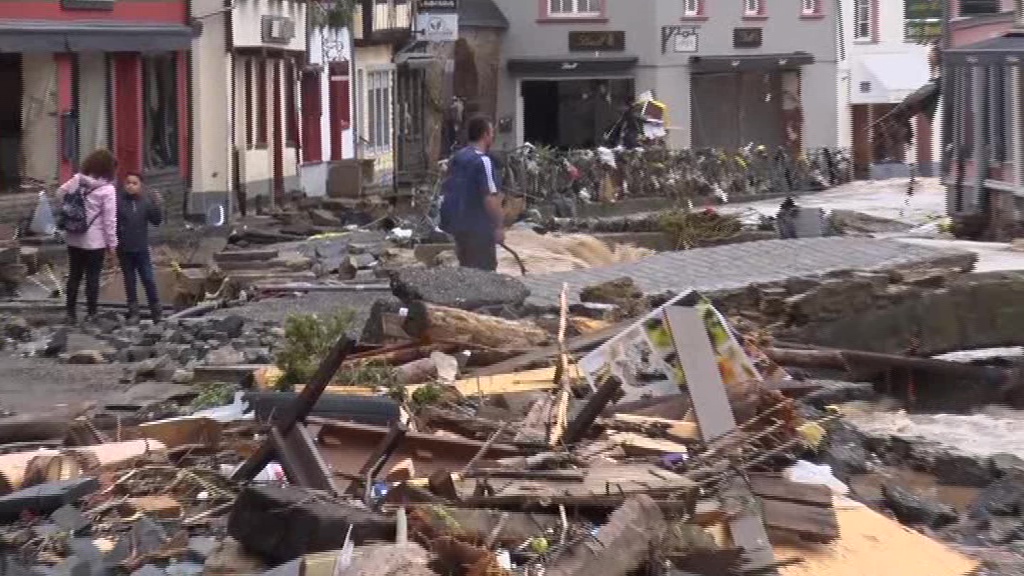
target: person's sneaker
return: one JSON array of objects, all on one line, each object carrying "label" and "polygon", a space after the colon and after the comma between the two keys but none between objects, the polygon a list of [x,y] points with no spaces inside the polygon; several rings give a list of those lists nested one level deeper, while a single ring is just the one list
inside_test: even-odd
[{"label": "person's sneaker", "polygon": [[137,324],[140,319],[138,308],[136,307],[129,306],[128,311],[126,316],[126,320],[128,324]]},{"label": "person's sneaker", "polygon": [[67,315],[64,320],[64,324],[70,326],[76,326],[78,323],[77,317],[73,315]]}]

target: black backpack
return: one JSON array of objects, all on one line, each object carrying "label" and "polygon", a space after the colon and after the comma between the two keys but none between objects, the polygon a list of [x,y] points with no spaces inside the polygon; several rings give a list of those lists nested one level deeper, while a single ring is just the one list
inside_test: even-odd
[{"label": "black backpack", "polygon": [[67,193],[63,196],[60,209],[57,218],[57,227],[64,232],[74,234],[83,234],[92,226],[99,214],[89,220],[87,216],[86,197],[95,189],[84,182],[80,182],[75,190]]}]

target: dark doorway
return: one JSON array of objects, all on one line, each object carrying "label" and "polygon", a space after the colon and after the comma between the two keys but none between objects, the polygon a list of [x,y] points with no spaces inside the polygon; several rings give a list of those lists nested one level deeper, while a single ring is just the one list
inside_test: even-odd
[{"label": "dark doorway", "polygon": [[149,172],[168,172],[178,169],[180,162],[178,112],[178,88],[177,59],[175,53],[146,54],[142,57],[144,121],[144,147],[143,151],[144,171]]},{"label": "dark doorway", "polygon": [[16,189],[20,182],[20,153],[22,130],[21,122],[22,80],[21,59],[20,54],[2,53],[0,57],[0,86],[4,86],[0,93],[0,191]]},{"label": "dark doorway", "polygon": [[522,81],[522,93],[524,118],[524,140],[529,143],[560,148],[592,148],[601,144],[603,135],[619,117],[633,95],[633,79],[596,79],[590,80]]}]

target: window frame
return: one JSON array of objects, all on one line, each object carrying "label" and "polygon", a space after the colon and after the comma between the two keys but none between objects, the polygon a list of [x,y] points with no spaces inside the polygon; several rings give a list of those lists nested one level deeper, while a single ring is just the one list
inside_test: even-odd
[{"label": "window frame", "polygon": [[[875,21],[874,21],[876,5],[874,0],[853,0],[853,41],[862,43],[875,41]],[[862,21],[859,13],[862,8],[866,17],[866,21]],[[866,26],[866,34],[861,36],[861,26]]]},{"label": "window frame", "polygon": [[255,139],[254,146],[257,149],[264,149],[268,147],[268,114],[269,116],[267,60],[261,57],[255,59],[256,70],[255,75],[254,132]]},{"label": "window frame", "polygon": [[683,0],[683,18],[700,18],[705,16],[704,7],[704,0]]},{"label": "window frame", "polygon": [[[541,4],[541,15],[542,19],[550,21],[566,21],[602,19],[606,16],[606,4],[607,0],[539,0]],[[572,8],[568,11],[555,11],[555,3],[568,3]],[[583,2],[596,4],[596,10],[580,11],[579,8]]]},{"label": "window frame", "polygon": [[822,13],[822,4],[821,0],[801,0],[800,11],[801,9],[801,16],[806,17],[820,16]]},{"label": "window frame", "polygon": [[743,19],[748,20],[759,20],[767,18],[766,4],[766,0],[741,0],[742,14]]}]

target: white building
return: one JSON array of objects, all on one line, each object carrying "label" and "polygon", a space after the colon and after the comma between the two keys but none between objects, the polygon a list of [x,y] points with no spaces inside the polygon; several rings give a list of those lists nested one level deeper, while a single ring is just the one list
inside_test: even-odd
[{"label": "white building", "polygon": [[351,34],[347,28],[335,28],[313,24],[309,31],[308,64],[303,71],[301,83],[302,91],[301,109],[302,125],[302,161],[299,169],[302,189],[308,197],[326,196],[330,163],[355,157],[355,145],[352,127],[352,96],[351,69],[352,45]]},{"label": "white building", "polygon": [[838,3],[841,9],[841,25],[837,27],[839,35],[839,137],[841,146],[851,149],[857,178],[896,176],[909,174],[909,164],[917,164],[917,175],[937,175],[941,141],[937,131],[941,124],[941,114],[937,114],[931,123],[919,114],[911,124],[915,138],[910,146],[894,143],[891,138],[882,137],[875,128],[900,103],[931,80],[930,47],[908,38],[904,2],[892,0],[844,0]]},{"label": "white building", "polygon": [[299,189],[299,150],[298,85],[307,46],[307,3],[299,0],[234,0],[226,9],[222,0],[192,0],[191,5],[192,16],[203,23],[204,32],[193,44],[192,84],[193,88],[193,136],[194,158],[190,212],[202,215],[218,204],[231,211],[235,207],[251,212],[255,203],[272,204],[287,193]]}]

